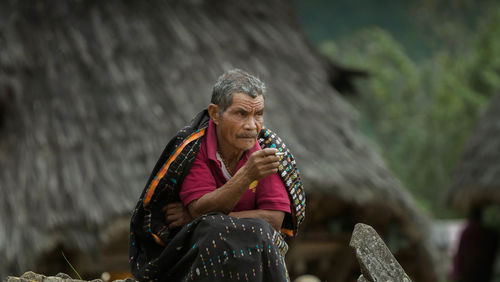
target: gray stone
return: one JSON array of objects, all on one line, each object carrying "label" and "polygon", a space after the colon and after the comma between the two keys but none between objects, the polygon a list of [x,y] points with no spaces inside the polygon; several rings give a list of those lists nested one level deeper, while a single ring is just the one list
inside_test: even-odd
[{"label": "gray stone", "polygon": [[5,282],[32,282],[32,280],[27,279],[23,278],[8,276],[7,278],[2,281]]},{"label": "gray stone", "polygon": [[65,273],[59,273],[56,275],[54,276],[57,277],[64,279],[71,279],[73,278],[69,275]]},{"label": "gray stone", "polygon": [[71,280],[69,279],[63,279],[59,277],[53,276],[48,276],[50,277],[46,277],[43,281],[44,282],[61,282]]},{"label": "gray stone", "polygon": [[[10,276],[6,278],[3,282],[86,282],[83,280],[74,279],[67,274],[63,273],[59,273],[55,276],[47,276],[40,274],[35,273],[31,271],[25,273],[20,277],[14,277]],[[100,279],[95,279],[88,282],[104,282]],[[136,281],[128,278],[124,282],[131,282]]]},{"label": "gray stone", "polygon": [[28,271],[24,273],[20,278],[25,278],[23,279],[38,281],[42,281],[44,280],[46,276],[42,275],[43,274],[38,274],[31,271]]},{"label": "gray stone", "polygon": [[359,262],[362,274],[358,280],[358,281],[379,282],[381,281],[386,282],[411,282],[411,280],[397,261],[375,230],[369,225],[358,223],[355,227],[350,242],[350,246],[354,248],[358,262]]},{"label": "gray stone", "polygon": [[369,281],[365,279],[363,275],[362,274],[358,277],[357,282],[369,282]]}]

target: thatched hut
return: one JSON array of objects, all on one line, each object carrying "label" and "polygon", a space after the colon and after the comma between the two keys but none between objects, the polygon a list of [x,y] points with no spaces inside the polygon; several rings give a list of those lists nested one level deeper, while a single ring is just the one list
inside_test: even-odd
[{"label": "thatched hut", "polygon": [[447,204],[455,209],[467,214],[468,219],[461,229],[454,256],[454,275],[466,279],[475,279],[479,281],[493,281],[500,277],[500,270],[497,263],[499,255],[498,250],[500,235],[498,230],[500,199],[500,168],[498,160],[500,159],[500,109],[500,94],[497,94],[481,117],[476,128],[467,141],[462,153],[461,159],[455,169],[452,179],[452,183],[447,192]]},{"label": "thatched hut", "polygon": [[[357,268],[352,250],[346,246],[354,222],[363,222],[373,225],[385,238],[394,243],[396,256],[415,281],[434,281],[435,276],[426,235],[426,223],[408,194],[394,177],[358,129],[356,113],[328,83],[333,80],[323,60],[310,46],[300,28],[291,3],[279,0],[267,1],[90,1],[4,1],[0,3],[0,102],[2,106],[0,136],[0,186],[3,195],[0,204],[0,276],[19,273],[29,268],[45,272],[54,271],[53,264],[64,263],[60,251],[64,250],[72,263],[83,274],[94,275],[102,271],[117,271],[127,268],[127,221],[153,165],[169,138],[209,102],[210,89],[217,76],[229,68],[238,67],[257,75],[267,83],[269,96],[266,101],[266,125],[282,136],[296,157],[309,198],[306,224],[290,251],[289,261],[291,276],[304,272],[312,272],[325,279],[345,281],[356,275]],[[318,247],[329,252],[311,254]]]},{"label": "thatched hut", "polygon": [[449,189],[447,195],[447,200],[450,205],[456,209],[465,212],[469,212],[472,208],[490,205],[500,205],[500,98],[500,94],[495,96],[479,121],[477,127],[466,143],[460,161],[455,169],[452,184]]}]

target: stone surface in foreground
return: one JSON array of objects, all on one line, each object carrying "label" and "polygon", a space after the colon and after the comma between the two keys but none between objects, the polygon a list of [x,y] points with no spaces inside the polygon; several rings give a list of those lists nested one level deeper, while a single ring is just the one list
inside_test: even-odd
[{"label": "stone surface in foreground", "polygon": [[354,248],[361,269],[362,275],[357,282],[367,281],[372,282],[378,281],[405,282],[411,282],[411,280],[397,261],[378,234],[371,226],[365,224],[359,223],[355,226],[350,242],[350,246]]},{"label": "stone surface in foreground", "polygon": [[[60,273],[55,276],[47,276],[40,274],[35,273],[30,270],[19,277],[14,277],[10,276],[3,280],[3,282],[87,282],[89,281],[76,279],[71,278],[68,274]],[[136,282],[136,280],[129,278],[123,280],[116,280],[112,282]],[[90,280],[90,282],[104,282],[100,279],[93,279],[95,280]]]}]

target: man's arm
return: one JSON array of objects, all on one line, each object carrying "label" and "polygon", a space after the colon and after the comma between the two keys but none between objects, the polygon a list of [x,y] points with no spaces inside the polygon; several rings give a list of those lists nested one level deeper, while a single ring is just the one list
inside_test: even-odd
[{"label": "man's arm", "polygon": [[188,206],[189,212],[194,219],[204,214],[211,212],[221,212],[227,214],[229,214],[253,181],[261,179],[269,175],[277,172],[279,158],[275,154],[277,150],[275,149],[266,148],[262,150],[254,152],[250,157],[245,165],[224,185],[204,195],[198,199],[191,202]]},{"label": "man's arm", "polygon": [[[275,230],[279,231],[282,225],[284,219],[285,213],[281,211],[269,210],[263,210],[260,209],[256,210],[249,210],[245,211],[233,212],[229,213],[229,215],[234,217],[241,218],[261,218],[267,221]],[[178,202],[169,204],[162,209],[165,213],[165,218],[169,228],[176,228],[181,227],[189,223],[193,219],[187,209],[183,206],[182,202]]]},{"label": "man's arm", "polygon": [[242,173],[236,173],[227,183],[211,192],[204,195],[198,199],[191,202],[188,206],[189,212],[194,219],[204,214],[211,212],[221,212],[227,214],[229,214],[250,185],[253,180],[250,179]]}]

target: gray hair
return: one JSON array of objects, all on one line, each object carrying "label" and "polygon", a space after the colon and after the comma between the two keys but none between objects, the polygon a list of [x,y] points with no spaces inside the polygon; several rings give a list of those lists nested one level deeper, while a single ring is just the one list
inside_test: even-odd
[{"label": "gray hair", "polygon": [[232,104],[232,97],[234,93],[244,93],[249,95],[250,97],[255,98],[260,95],[264,95],[266,90],[265,84],[256,77],[239,69],[232,69],[222,74],[217,80],[213,87],[212,94],[211,103],[215,104],[219,106],[220,113],[222,113]]}]

